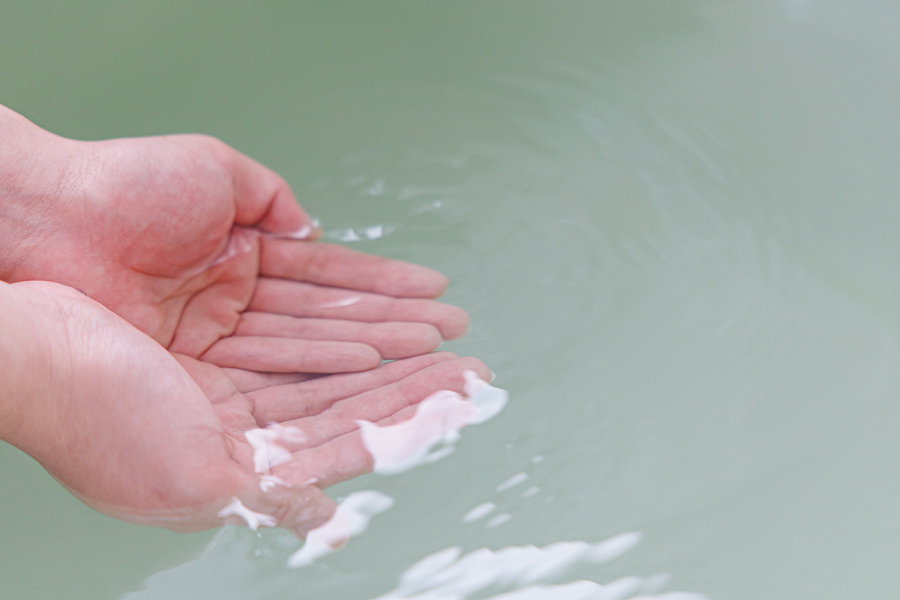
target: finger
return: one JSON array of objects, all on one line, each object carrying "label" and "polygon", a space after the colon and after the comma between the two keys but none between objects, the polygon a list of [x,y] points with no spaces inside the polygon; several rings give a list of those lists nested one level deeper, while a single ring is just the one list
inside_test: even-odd
[{"label": "finger", "polygon": [[[375,463],[375,458],[367,445],[359,428],[358,428],[314,448],[305,449],[293,454],[294,459],[275,468],[274,472],[280,477],[288,477],[296,480],[315,481],[318,487],[324,488],[371,472]],[[386,427],[410,420],[417,415],[419,404],[414,404],[376,422],[377,427]],[[431,443],[437,442],[444,437],[443,426],[449,425],[452,430],[457,431],[463,427],[467,420],[461,420],[448,413],[446,423],[442,423],[441,432],[423,431],[423,438]]]},{"label": "finger", "polygon": [[267,232],[294,237],[298,239],[313,239],[316,229],[310,217],[303,211],[286,181],[276,173],[230,147],[226,146],[223,152],[223,159],[231,172],[234,189],[235,222],[241,225],[257,227]]},{"label": "finger", "polygon": [[302,442],[285,441],[284,447],[293,451],[317,446],[356,429],[358,420],[377,422],[423,400],[435,392],[446,390],[463,394],[465,384],[464,371],[471,370],[484,379],[489,380],[490,372],[482,362],[473,358],[462,358],[435,364],[394,383],[336,402],[320,414],[284,422],[281,424],[298,429]]},{"label": "finger", "polygon": [[455,355],[448,352],[440,352],[391,362],[369,371],[358,373],[331,375],[295,384],[270,387],[250,392],[246,395],[253,404],[253,415],[261,428],[271,423],[278,423],[319,414],[324,411],[337,401],[388,385],[433,365],[455,359]]},{"label": "finger", "polygon": [[226,367],[222,369],[236,387],[239,392],[246,393],[269,387],[286,385],[306,381],[316,377],[319,375],[307,373],[277,373],[250,371],[242,369]]},{"label": "finger", "polygon": [[306,340],[354,342],[372,346],[384,359],[390,360],[411,357],[430,352],[438,348],[442,341],[440,333],[434,326],[424,323],[366,323],[325,319],[298,318],[267,313],[244,312],[235,332],[237,336],[285,337]]},{"label": "finger", "polygon": [[[299,537],[305,539],[310,531],[326,523],[335,513],[337,504],[315,485],[302,486],[300,494],[295,490],[290,490],[281,500],[275,514],[280,526],[290,530]],[[291,484],[294,480],[289,477],[286,481]]]},{"label": "finger", "polygon": [[400,297],[437,298],[447,289],[447,278],[435,270],[415,264],[364,254],[341,246],[321,243],[307,244],[268,237],[261,239],[261,252],[260,271],[264,275]]},{"label": "finger", "polygon": [[[320,526],[329,520],[336,510],[336,504],[317,486],[308,483],[308,479],[301,480],[286,472],[285,477],[279,477],[285,483],[279,483],[264,491],[257,488],[251,488],[244,493],[243,503],[253,511],[261,515],[273,517],[278,526],[291,530],[298,537],[305,538],[309,531]],[[225,518],[225,522],[230,524],[247,525],[246,519],[234,514]]]},{"label": "finger", "polygon": [[412,299],[396,298],[380,295],[271,278],[261,278],[248,308],[252,311],[272,313],[298,317],[309,317],[367,322],[414,322],[431,324],[438,329],[443,339],[447,340],[459,338],[467,332],[469,321],[468,314],[460,308],[427,299]]},{"label": "finger", "polygon": [[272,468],[273,475],[286,480],[303,481],[315,481],[317,487],[324,488],[369,473],[373,470],[374,458],[365,445],[358,427],[353,431],[316,447],[302,450],[293,454],[294,459]]},{"label": "finger", "polygon": [[375,368],[381,364],[381,356],[373,347],[361,343],[299,340],[288,338],[245,336],[229,336],[214,343],[202,356],[202,360],[218,366],[277,373],[338,373],[362,371]]}]

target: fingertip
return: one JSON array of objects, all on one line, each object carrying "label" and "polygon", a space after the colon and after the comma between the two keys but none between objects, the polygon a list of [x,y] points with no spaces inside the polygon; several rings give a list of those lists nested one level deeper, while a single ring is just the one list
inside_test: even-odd
[{"label": "fingertip", "polygon": [[472,371],[481,379],[486,382],[490,382],[493,378],[493,374],[492,372],[483,361],[473,357],[467,357],[459,359],[459,365],[462,372],[468,371]]},{"label": "fingertip", "polygon": [[276,515],[280,526],[285,528],[301,539],[306,539],[309,532],[327,523],[336,512],[337,504],[320,489],[314,485],[307,485],[294,488],[283,489]]},{"label": "fingertip", "polygon": [[368,370],[376,368],[381,365],[383,358],[376,348],[363,344],[358,344],[363,347],[360,350],[360,364],[365,366],[365,368],[359,368],[360,371]]},{"label": "fingertip", "polygon": [[458,339],[465,336],[468,333],[470,324],[470,316],[466,311],[459,307],[447,305],[445,309],[447,313],[443,318],[439,326],[442,337],[446,341]]},{"label": "fingertip", "polygon": [[420,277],[421,295],[426,298],[437,298],[445,293],[449,284],[449,279],[443,273],[427,267],[420,267],[422,271]]},{"label": "fingertip", "polygon": [[429,267],[412,263],[390,259],[380,259],[389,267],[375,287],[375,291],[397,297],[429,299],[434,299],[444,294],[449,284],[449,279],[443,274]]},{"label": "fingertip", "polygon": [[367,325],[360,340],[378,349],[384,359],[395,360],[425,354],[437,349],[442,344],[443,340],[439,330],[433,325],[426,323],[375,323]]},{"label": "fingertip", "polygon": [[440,347],[444,341],[438,329],[430,324],[423,324],[422,329],[424,333],[422,336],[422,343],[428,349],[424,352],[434,351]]}]

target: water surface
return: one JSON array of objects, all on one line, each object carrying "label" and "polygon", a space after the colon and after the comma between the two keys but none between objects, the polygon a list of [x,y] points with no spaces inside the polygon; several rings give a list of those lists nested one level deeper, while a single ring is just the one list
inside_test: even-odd
[{"label": "water surface", "polygon": [[[599,542],[634,531],[642,535],[634,547],[603,563],[577,562],[546,585],[585,579],[603,584],[639,576],[647,594],[681,589],[714,599],[893,598],[900,587],[898,396],[900,392],[900,201],[900,41],[900,14],[887,0],[843,4],[829,0],[624,2],[295,3],[289,6],[91,2],[0,6],[0,100],[52,131],[82,139],[195,131],[216,135],[283,173],[334,242],[439,268],[453,279],[446,298],[473,314],[472,334],[447,348],[486,360],[512,399],[496,419],[466,431],[453,456],[397,477],[368,476],[332,489],[335,497],[376,489],[396,502],[344,550],[297,571],[284,565],[299,543],[283,532],[230,529],[188,536],[119,523],[79,505],[32,462],[7,446],[1,448],[0,596],[9,598],[372,599],[397,591],[402,574],[426,557],[458,546],[460,554],[569,541]],[[520,584],[481,588],[460,597],[483,598],[521,588]]]}]

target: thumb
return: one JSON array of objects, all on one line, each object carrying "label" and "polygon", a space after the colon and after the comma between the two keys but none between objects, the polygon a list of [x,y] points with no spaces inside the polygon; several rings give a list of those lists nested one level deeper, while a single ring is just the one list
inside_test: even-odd
[{"label": "thumb", "polygon": [[231,148],[227,160],[233,179],[235,211],[235,222],[240,225],[256,227],[266,232],[296,239],[313,239],[318,236],[318,228],[308,214],[302,209],[286,181],[273,171]]}]

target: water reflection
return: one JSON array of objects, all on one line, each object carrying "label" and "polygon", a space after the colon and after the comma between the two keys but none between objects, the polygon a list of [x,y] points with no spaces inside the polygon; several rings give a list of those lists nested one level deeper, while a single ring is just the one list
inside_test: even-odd
[{"label": "water reflection", "polygon": [[[402,573],[396,588],[374,600],[465,600],[476,597],[491,600],[623,600],[627,598],[666,600],[703,600],[703,595],[679,592],[656,594],[669,580],[664,574],[646,578],[627,576],[603,583],[587,580],[558,583],[577,565],[600,565],[613,561],[632,549],[642,538],[638,532],[619,534],[600,542],[564,541],[542,546],[508,546],[495,550],[481,548],[465,553],[461,546],[452,546],[423,558]],[[381,427],[371,423],[359,422],[363,439],[374,460],[376,474],[393,475],[447,456],[459,437],[458,432],[465,425],[485,422],[501,412],[508,401],[506,392],[479,379],[473,372],[466,372],[465,396],[449,391],[439,392],[422,401],[411,418],[399,424]],[[367,530],[373,518],[395,506],[395,500],[382,492],[366,490],[351,493],[341,501],[331,520],[309,533],[305,542],[289,556],[285,564],[302,574]],[[132,600],[155,598],[162,590],[186,590],[185,577],[195,568],[201,571],[218,562],[213,555],[234,553],[251,539],[226,530],[219,534],[201,559],[152,577],[145,592],[126,596]],[[300,432],[275,426],[247,432],[254,444],[256,471],[265,478],[273,466],[291,460],[290,453],[279,444],[285,439],[296,439]],[[468,511],[462,519],[467,524],[490,517],[485,526],[489,530],[513,519],[510,513],[493,514],[499,506],[487,501]],[[220,514],[240,517],[255,531],[259,526],[274,526],[270,517],[248,510],[237,498]],[[530,479],[527,472],[517,472],[494,487],[498,495],[518,488]],[[279,553],[266,543],[257,544],[252,556],[273,559]],[[521,496],[535,495],[536,486],[531,486]],[[544,458],[536,455],[531,462],[538,465]],[[443,448],[433,452],[435,444],[442,444]]]},{"label": "water reflection", "polygon": [[[496,550],[481,548],[464,553],[460,546],[452,546],[427,556],[403,571],[393,590],[377,596],[373,600],[663,600],[706,600],[706,595],[690,592],[662,591],[671,581],[667,574],[657,574],[649,577],[623,576],[607,581],[581,579],[565,582],[567,575],[580,565],[598,567],[613,562],[634,548],[642,538],[639,533],[629,531],[596,543],[580,541],[562,541],[538,547],[532,545],[503,547]],[[234,528],[226,528],[215,538],[201,558],[151,577],[143,591],[126,595],[122,600],[147,600],[197,597],[201,589],[207,595],[219,590],[217,597],[239,597],[243,600],[308,597],[303,593],[310,580],[304,576],[308,570],[274,572],[264,566],[282,553],[283,545],[276,539],[262,543]],[[364,532],[374,513],[389,509],[392,503],[386,496],[372,492],[363,492],[346,499],[343,505],[350,507],[340,519],[342,526],[329,532],[331,539],[310,539],[302,549],[293,555],[294,566],[307,567],[331,552],[331,544],[339,541],[351,529],[354,535]],[[235,582],[255,579],[257,583],[254,589],[243,588],[238,596],[233,595]],[[250,555],[264,562],[240,560],[241,555]],[[252,572],[268,570],[264,581]],[[221,571],[225,565],[232,565],[233,569]]]},{"label": "water reflection", "polygon": [[[497,548],[575,538],[595,540],[628,528],[646,532],[636,572],[661,564],[717,598],[892,597],[896,590],[898,466],[896,397],[900,391],[898,206],[898,4],[881,0],[778,0],[736,3],[687,2],[551,3],[434,3],[413,11],[399,2],[288,11],[257,6],[221,48],[273,69],[259,75],[258,98],[190,82],[191,97],[202,101],[212,120],[190,120],[188,106],[143,91],[181,89],[144,75],[127,88],[141,91],[154,110],[133,111],[131,102],[107,101],[111,87],[79,84],[74,94],[35,94],[48,102],[64,97],[69,130],[93,137],[129,130],[197,128],[224,135],[285,173],[309,208],[322,216],[331,239],[352,241],[360,249],[426,263],[451,275],[450,299],[471,310],[474,330],[452,350],[483,357],[515,388],[517,403],[500,425],[466,438],[454,457],[410,477],[378,481],[399,506],[376,517],[369,532],[304,569],[284,568],[299,543],[284,533],[227,528],[199,561],[151,579],[146,597],[355,598],[395,587],[394,575],[438,547]],[[67,567],[73,575],[119,557],[76,551],[98,531],[76,532],[53,549],[37,548],[11,556],[5,574],[48,567],[45,579]],[[45,54],[6,52],[11,92],[50,82]],[[546,582],[509,591],[516,595],[601,593],[590,584]],[[24,517],[9,524],[10,548],[33,542],[37,525]],[[33,33],[15,13],[7,14],[5,48]],[[83,65],[95,65],[94,83],[120,81],[105,61],[72,54]],[[214,64],[196,65],[234,82],[244,71],[217,56]],[[527,470],[529,480],[494,497],[498,483]],[[46,528],[48,537],[74,522],[70,510]],[[152,64],[155,54],[144,49],[122,64]],[[96,577],[126,579],[119,562]],[[195,32],[175,11],[172,32]],[[184,63],[161,53],[154,70]],[[60,24],[57,44],[78,44]],[[547,461],[532,470],[527,460],[539,452]],[[165,537],[160,556],[182,541]],[[48,510],[46,498],[20,503]],[[118,541],[111,548],[142,546]]]},{"label": "water reflection", "polygon": [[494,551],[482,548],[463,555],[460,547],[451,547],[426,557],[408,569],[401,575],[398,587],[377,600],[392,600],[396,598],[442,598],[462,600],[474,594],[497,588],[520,589],[557,579],[576,563],[601,564],[617,558],[635,546],[641,538],[637,533],[626,533],[596,544],[581,542],[560,542],[540,548],[533,546],[513,546]]}]

